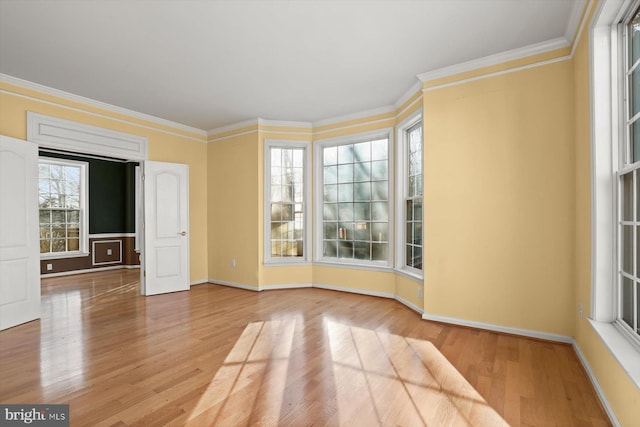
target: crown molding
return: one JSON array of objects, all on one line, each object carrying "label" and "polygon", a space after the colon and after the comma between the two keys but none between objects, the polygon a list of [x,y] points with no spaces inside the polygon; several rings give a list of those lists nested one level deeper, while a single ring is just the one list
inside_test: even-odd
[{"label": "crown molding", "polygon": [[584,8],[587,3],[587,0],[576,0],[573,5],[573,9],[569,18],[564,36],[566,40],[570,43],[572,43],[577,40],[577,32],[583,16],[588,13],[588,9]]},{"label": "crown molding", "polygon": [[260,118],[253,118],[255,119],[250,119],[219,127],[211,129],[206,132],[208,137],[210,137],[224,133],[255,125],[256,126],[260,124]]},{"label": "crown molding", "polygon": [[329,125],[365,118],[377,115],[385,114],[394,112],[396,108],[394,105],[389,105],[385,106],[372,109],[349,114],[338,116],[317,121],[313,122],[313,128]]},{"label": "crown molding", "polygon": [[511,50],[465,62],[421,73],[417,77],[424,83],[435,79],[442,78],[499,64],[563,48],[571,46],[564,37],[554,39],[520,48]]},{"label": "crown molding", "polygon": [[102,109],[113,113],[126,115],[127,116],[160,125],[206,137],[207,133],[203,130],[154,116],[120,107],[67,92],[4,74],[0,73],[0,82],[18,86],[28,89],[33,90],[70,101],[77,102],[90,106]]},{"label": "crown molding", "polygon": [[314,125],[310,122],[294,121],[289,121],[273,120],[258,118],[258,122],[260,126],[286,127],[293,128],[310,129]]},{"label": "crown molding", "polygon": [[422,82],[418,80],[394,103],[394,109],[397,110],[412,97],[417,93],[421,92],[423,86]]}]

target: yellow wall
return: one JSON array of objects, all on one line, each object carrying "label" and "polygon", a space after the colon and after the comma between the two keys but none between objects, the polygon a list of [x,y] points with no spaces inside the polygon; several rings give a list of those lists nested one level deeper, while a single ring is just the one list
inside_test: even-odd
[{"label": "yellow wall", "polygon": [[[208,143],[207,161],[208,165],[208,191],[207,198],[208,208],[209,278],[214,281],[222,281],[259,288],[259,224],[262,207],[259,203],[259,183],[261,179],[259,171],[259,144],[257,129],[251,132]],[[231,259],[236,259],[236,268],[231,266]]]},{"label": "yellow wall", "polygon": [[425,313],[567,336],[572,336],[573,274],[573,128],[572,69],[569,60],[431,90],[424,92],[425,184],[425,296],[424,301]]},{"label": "yellow wall", "polygon": [[206,155],[207,147],[205,138],[191,133],[108,111],[5,83],[0,83],[0,134],[24,140],[27,138],[27,111],[34,112],[90,125],[141,136],[148,138],[149,160],[176,162],[189,165],[190,177],[190,254],[191,262],[190,266],[191,282],[199,282],[207,279],[207,248],[206,231],[208,226],[206,197],[207,167]]},{"label": "yellow wall", "polygon": [[[573,60],[573,77],[575,120],[575,212],[575,295],[569,310],[572,314],[574,322],[574,338],[588,363],[621,425],[626,426],[638,425],[640,413],[640,390],[635,386],[597,335],[587,320],[586,315],[591,312],[591,201],[591,159],[590,112],[589,57],[587,33],[583,32],[577,46]],[[577,307],[583,303],[585,316],[580,318]]]}]

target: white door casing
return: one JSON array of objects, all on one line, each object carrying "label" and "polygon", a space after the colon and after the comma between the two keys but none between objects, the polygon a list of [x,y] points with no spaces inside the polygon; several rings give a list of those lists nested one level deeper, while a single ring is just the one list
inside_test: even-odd
[{"label": "white door casing", "polygon": [[190,289],[189,252],[188,165],[150,161],[144,161],[144,185],[144,258],[142,290],[145,295],[152,295],[186,290]]},{"label": "white door casing", "polygon": [[36,144],[0,135],[0,330],[40,318],[40,292],[38,178],[38,148]]}]

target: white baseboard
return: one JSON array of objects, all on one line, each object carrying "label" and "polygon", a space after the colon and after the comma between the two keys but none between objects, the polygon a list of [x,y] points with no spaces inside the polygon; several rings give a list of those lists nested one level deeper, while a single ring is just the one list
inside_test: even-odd
[{"label": "white baseboard", "polygon": [[47,278],[64,276],[96,272],[123,269],[127,269],[140,268],[139,265],[132,266],[124,265],[119,265],[117,266],[113,266],[93,268],[89,269],[77,270],[62,272],[43,274],[40,275],[41,278]]},{"label": "white baseboard", "polygon": [[404,305],[422,315],[424,313],[423,309],[417,306],[405,299],[396,295],[394,299]]},{"label": "white baseboard", "polygon": [[511,334],[557,342],[567,343],[569,344],[573,343],[573,338],[569,336],[542,332],[524,329],[508,327],[503,326],[472,321],[461,319],[423,313],[422,316],[423,319],[469,327]]},{"label": "white baseboard", "polygon": [[312,283],[298,283],[294,284],[287,284],[273,285],[261,286],[258,291],[272,290],[291,289],[306,288],[310,288],[314,287]]},{"label": "white baseboard", "polygon": [[227,286],[246,290],[255,291],[260,291],[257,287],[249,285],[235,283],[222,280],[213,279],[211,278],[206,279],[209,283]]},{"label": "white baseboard", "polygon": [[345,287],[339,286],[316,283],[313,283],[313,287],[316,288],[345,292],[353,293],[371,296],[381,297],[386,298],[395,299],[395,295],[392,293],[388,293],[375,291],[371,291],[362,289]]},{"label": "white baseboard", "polygon": [[617,427],[621,425],[609,403],[602,389],[599,384],[595,375],[591,369],[590,366],[580,348],[573,339],[572,346],[577,355],[589,378],[604,409],[607,415],[613,426]]},{"label": "white baseboard", "polygon": [[194,286],[196,285],[208,283],[210,281],[207,279],[201,279],[203,280],[194,281],[190,282],[190,286]]}]

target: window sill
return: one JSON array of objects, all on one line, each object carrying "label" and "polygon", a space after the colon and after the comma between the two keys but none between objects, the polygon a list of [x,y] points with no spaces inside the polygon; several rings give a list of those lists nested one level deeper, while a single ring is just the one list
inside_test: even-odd
[{"label": "window sill", "polygon": [[273,260],[264,261],[263,263],[264,267],[285,267],[306,266],[310,266],[314,264],[310,261],[304,260],[276,260],[278,261]]},{"label": "window sill", "polygon": [[590,324],[605,345],[624,370],[636,387],[640,389],[640,350],[630,342],[616,326],[612,323],[599,322],[589,319]]},{"label": "window sill", "polygon": [[40,254],[40,259],[43,260],[50,259],[73,258],[77,258],[86,257],[90,255],[90,253],[88,252],[71,252],[67,253],[64,253]]},{"label": "window sill", "polygon": [[423,274],[415,273],[415,272],[404,269],[395,269],[394,271],[395,273],[407,278],[413,280],[422,284],[424,280],[423,278]]},{"label": "window sill", "polygon": [[387,265],[365,264],[361,264],[341,262],[325,260],[317,260],[312,264],[320,266],[334,267],[354,269],[373,271],[392,272],[394,271],[393,268]]}]

